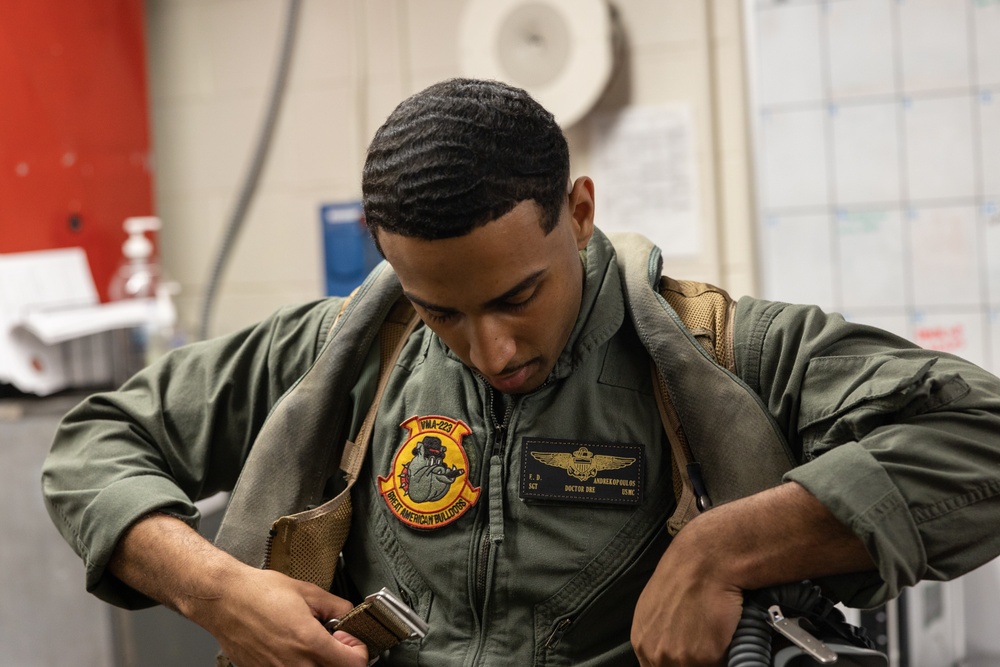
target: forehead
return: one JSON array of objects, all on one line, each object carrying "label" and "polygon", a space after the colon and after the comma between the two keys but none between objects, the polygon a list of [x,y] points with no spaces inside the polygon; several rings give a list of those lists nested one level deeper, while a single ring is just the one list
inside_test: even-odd
[{"label": "forehead", "polygon": [[406,293],[425,303],[448,308],[462,309],[485,303],[503,294],[533,274],[548,269],[559,246],[559,226],[548,235],[542,231],[541,209],[532,201],[523,201],[506,214],[459,237],[434,240],[427,240],[378,231],[379,241],[386,258],[395,270]]}]

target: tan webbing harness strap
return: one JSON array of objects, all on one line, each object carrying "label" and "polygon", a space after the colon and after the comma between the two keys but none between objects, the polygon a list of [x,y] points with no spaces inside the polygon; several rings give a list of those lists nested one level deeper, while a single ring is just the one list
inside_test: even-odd
[{"label": "tan webbing harness strap", "polygon": [[[725,292],[708,284],[675,280],[664,275],[660,280],[659,292],[675,311],[686,327],[712,357],[730,367],[733,356],[733,340],[730,330],[732,322],[730,306],[734,303]],[[671,401],[662,377],[656,370],[655,364],[650,363],[655,399],[670,447],[674,491],[676,506],[667,523],[670,534],[674,535],[689,521],[699,514],[698,493],[692,481],[689,466],[694,460],[678,415]]]},{"label": "tan webbing harness strap", "polygon": [[667,521],[668,532],[674,536],[685,524],[699,514],[697,499],[686,465],[693,460],[677,415],[667,396],[667,392],[654,366],[652,370],[655,398],[660,415],[671,449],[676,508]]},{"label": "tan webbing harness strap", "polygon": [[[403,294],[392,268],[383,262],[372,272],[349,301],[322,344],[312,365],[275,404],[255,439],[234,490],[216,538],[216,544],[246,564],[259,566],[266,562],[274,521],[323,502],[324,490],[339,467],[344,444],[350,436],[351,393],[357,383],[372,345],[376,343],[382,325]],[[278,540],[292,533],[290,522]],[[335,314],[343,303],[330,305]]]},{"label": "tan webbing harness strap", "polygon": [[706,283],[673,279],[662,275],[659,286],[659,292],[679,317],[694,337],[717,363],[731,372],[735,372],[735,363],[733,329],[733,321],[735,314],[735,302],[724,290]]},{"label": "tan webbing harness strap", "polygon": [[[634,234],[612,235],[628,313],[640,339],[652,358],[658,402],[680,478],[678,512],[670,519],[675,527],[690,518],[691,508],[684,486],[696,497],[709,495],[713,504],[721,504],[780,484],[783,474],[796,463],[781,432],[759,397],[730,369],[729,332],[724,332],[713,341],[705,340],[723,323],[731,322],[732,311],[724,292],[708,285],[662,280],[661,253],[649,240]],[[671,294],[660,293],[666,284]]]},{"label": "tan webbing harness strap", "polygon": [[377,412],[393,366],[407,340],[420,321],[419,317],[408,300],[404,296],[394,307],[380,329],[380,360],[378,384],[371,404],[357,436],[354,441],[347,441],[339,468],[345,473],[349,489],[356,480],[360,472],[371,438]]},{"label": "tan webbing harness strap", "polygon": [[395,362],[408,338],[420,320],[406,298],[401,298],[393,307],[379,330],[380,348],[379,380],[374,397],[354,443],[347,440],[341,458],[340,467],[345,473],[346,485],[334,498],[317,507],[279,518],[274,522],[268,541],[264,566],[301,580],[311,582],[324,589],[330,589],[340,554],[349,532],[352,514],[351,490],[359,476],[370,441],[377,410]]}]

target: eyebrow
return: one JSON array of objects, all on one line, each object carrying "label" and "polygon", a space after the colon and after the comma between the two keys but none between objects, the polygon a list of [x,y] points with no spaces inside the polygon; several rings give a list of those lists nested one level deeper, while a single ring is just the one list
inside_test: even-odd
[{"label": "eyebrow", "polygon": [[[486,302],[486,307],[495,307],[503,304],[503,302],[518,294],[534,284],[539,280],[546,271],[544,268],[529,275],[502,294]],[[458,312],[453,308],[437,305],[426,301],[404,290],[404,294],[409,300],[427,310],[431,310],[443,313],[447,313]]]}]

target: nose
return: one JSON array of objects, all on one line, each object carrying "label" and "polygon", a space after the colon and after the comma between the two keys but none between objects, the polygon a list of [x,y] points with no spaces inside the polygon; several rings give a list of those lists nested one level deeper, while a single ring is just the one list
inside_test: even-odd
[{"label": "nose", "polygon": [[476,319],[471,324],[471,330],[469,340],[469,351],[471,363],[483,374],[489,376],[494,376],[503,372],[514,357],[516,352],[516,344],[511,333],[498,317],[488,315]]}]

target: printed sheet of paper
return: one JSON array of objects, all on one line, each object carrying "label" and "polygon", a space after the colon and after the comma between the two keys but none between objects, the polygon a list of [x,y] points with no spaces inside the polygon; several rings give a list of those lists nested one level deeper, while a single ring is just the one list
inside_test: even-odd
[{"label": "printed sheet of paper", "polygon": [[592,157],[595,183],[597,224],[604,231],[634,231],[645,235],[660,247],[665,256],[692,256],[700,253],[702,244],[698,211],[698,193],[693,124],[689,108],[682,106],[630,107],[619,112],[598,114],[592,125]]}]

